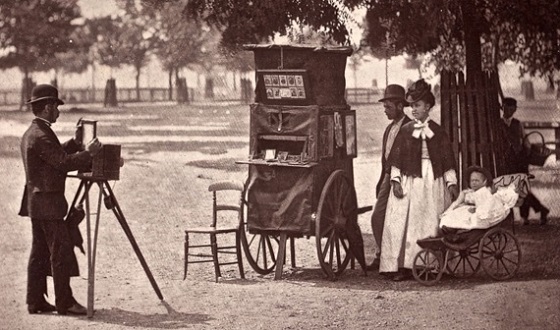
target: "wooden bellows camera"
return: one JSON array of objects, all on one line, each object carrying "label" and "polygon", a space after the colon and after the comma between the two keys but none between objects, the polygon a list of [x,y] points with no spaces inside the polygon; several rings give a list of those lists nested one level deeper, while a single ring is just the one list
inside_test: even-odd
[{"label": "wooden bellows camera", "polygon": [[[121,163],[121,146],[112,144],[104,144],[99,152],[93,157],[92,166],[92,177],[98,178],[102,178],[106,180],[119,180]],[[82,130],[82,145],[85,145],[95,138],[97,133],[97,121],[81,119],[78,124]]]},{"label": "wooden bellows camera", "polygon": [[92,167],[92,177],[101,177],[107,180],[119,180],[121,163],[121,147],[122,146],[118,145],[107,144],[102,147],[101,151],[96,154],[93,158]]}]

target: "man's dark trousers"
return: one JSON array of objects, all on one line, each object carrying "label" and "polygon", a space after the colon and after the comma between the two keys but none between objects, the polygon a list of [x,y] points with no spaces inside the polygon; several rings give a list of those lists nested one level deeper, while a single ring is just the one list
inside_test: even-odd
[{"label": "man's dark trousers", "polygon": [[44,300],[43,294],[47,292],[47,288],[46,277],[52,274],[56,299],[55,304],[58,310],[65,310],[74,304],[74,300],[70,284],[70,276],[75,275],[78,268],[76,259],[73,250],[73,246],[70,240],[66,223],[61,219],[40,219],[32,218],[32,246],[28,266],[28,275],[27,304],[38,304]]}]

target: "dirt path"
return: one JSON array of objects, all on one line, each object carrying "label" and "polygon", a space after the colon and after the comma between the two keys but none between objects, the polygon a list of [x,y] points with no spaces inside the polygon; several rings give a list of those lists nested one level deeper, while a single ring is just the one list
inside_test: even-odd
[{"label": "dirt path", "polygon": [[[338,282],[324,280],[317,262],[313,240],[297,239],[297,269],[285,268],[282,281],[274,281],[272,275],[259,276],[246,264],[246,280],[240,280],[235,267],[227,268],[219,284],[214,283],[212,268],[204,265],[190,267],[188,280],[182,281],[182,225],[189,219],[195,221],[208,212],[210,199],[205,189],[210,180],[228,178],[241,179],[246,173],[203,169],[182,165],[183,159],[162,154],[155,158],[146,157],[129,160],[122,171],[122,179],[114,188],[131,228],[164,295],[165,303],[158,300],[118,224],[106,212],[101,224],[97,265],[95,303],[96,313],[93,319],[44,315],[27,315],[25,308],[26,263],[30,243],[30,222],[16,216],[23,176],[19,158],[1,159],[0,176],[4,187],[0,207],[1,257],[3,266],[0,271],[1,287],[0,329],[132,329],[406,329],[416,328],[437,329],[558,329],[560,325],[560,283],[559,279],[549,280],[512,281],[497,283],[485,277],[467,281],[444,279],[437,287],[427,288],[413,282],[392,283],[374,273],[365,278],[359,270],[348,270]],[[85,304],[87,288],[86,258],[79,254],[82,276],[72,281],[76,297]],[[355,163],[356,172],[367,177],[371,159],[365,157]],[[362,203],[368,203],[367,184],[357,182],[357,189]],[[360,219],[367,245],[372,243],[366,216]],[[75,182],[67,187],[71,198]]]}]

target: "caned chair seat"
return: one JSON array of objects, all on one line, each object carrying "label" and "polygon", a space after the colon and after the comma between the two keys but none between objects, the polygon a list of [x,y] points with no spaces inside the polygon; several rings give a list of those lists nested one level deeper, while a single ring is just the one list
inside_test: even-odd
[{"label": "caned chair seat", "polygon": [[[244,189],[243,183],[236,181],[221,181],[209,185],[208,190],[212,192],[213,202],[211,221],[211,226],[200,226],[186,227],[185,234],[184,252],[185,256],[184,265],[184,279],[186,279],[189,263],[205,263],[213,262],[215,270],[215,277],[216,283],[221,275],[220,266],[225,265],[237,264],[239,269],[241,278],[244,278],[243,263],[242,264],[240,228],[243,221],[243,207],[242,200]],[[235,245],[221,246],[218,245],[218,235],[235,234]],[[193,245],[190,241],[190,235],[194,234],[201,235],[207,235],[210,243]],[[219,203],[217,198],[218,194],[226,195],[236,193],[236,204]],[[225,261],[219,258],[223,254],[236,256],[234,261]],[[191,250],[197,249],[196,253]]]}]

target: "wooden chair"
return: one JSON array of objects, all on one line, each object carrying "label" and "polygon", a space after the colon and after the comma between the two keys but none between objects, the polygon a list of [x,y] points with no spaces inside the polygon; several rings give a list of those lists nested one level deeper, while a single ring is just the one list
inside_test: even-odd
[{"label": "wooden chair", "polygon": [[[214,262],[215,276],[216,283],[221,276],[220,265],[238,264],[241,278],[244,278],[242,258],[242,252],[240,232],[243,228],[240,224],[243,223],[243,203],[242,198],[244,190],[243,183],[235,181],[221,181],[209,185],[208,189],[213,195],[213,202],[212,221],[210,226],[206,227],[194,227],[185,229],[185,236],[184,251],[185,255],[184,264],[184,279],[186,279],[188,267],[188,263],[201,263]],[[219,203],[217,199],[218,191],[222,194],[228,194],[235,191],[239,193],[238,201],[235,205],[223,203]],[[190,245],[189,234],[199,234],[208,235],[210,240],[210,244]],[[235,245],[218,246],[217,236],[221,234],[235,234]],[[237,216],[234,224],[232,220],[226,225],[222,224],[218,226],[218,221],[223,222],[228,218],[223,216],[228,210],[230,214],[229,221],[232,217],[230,212],[236,212]],[[219,258],[219,254],[237,255],[235,261],[220,262]],[[210,248],[210,253],[207,252],[193,253],[192,249],[207,249]],[[197,259],[195,260],[189,260],[189,256]]]}]

